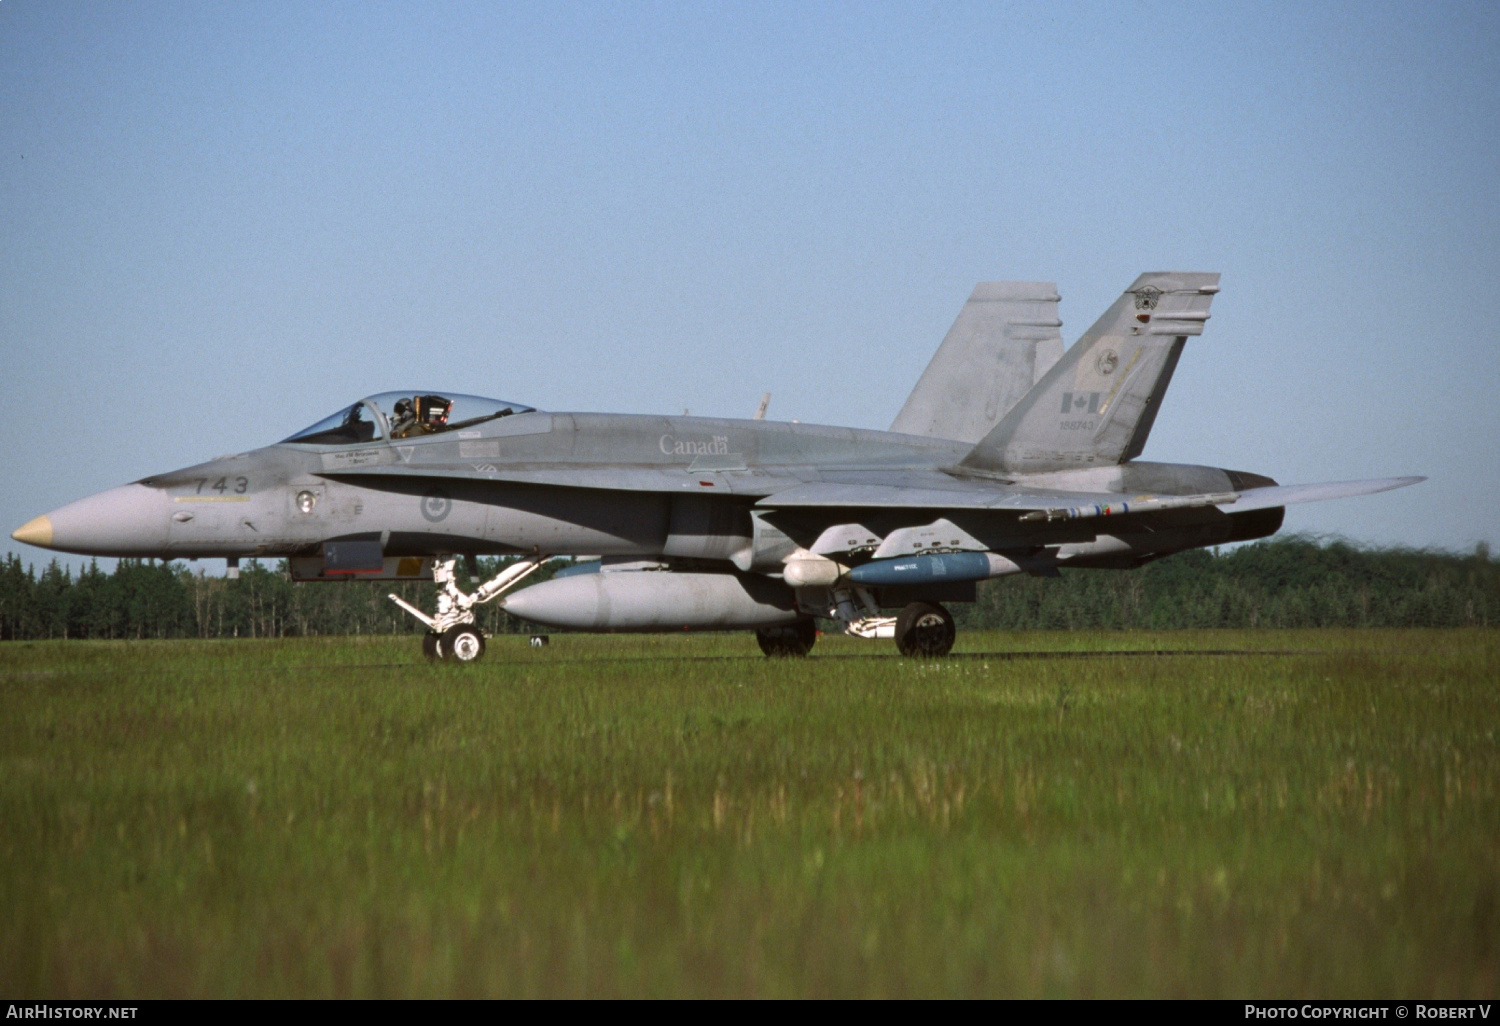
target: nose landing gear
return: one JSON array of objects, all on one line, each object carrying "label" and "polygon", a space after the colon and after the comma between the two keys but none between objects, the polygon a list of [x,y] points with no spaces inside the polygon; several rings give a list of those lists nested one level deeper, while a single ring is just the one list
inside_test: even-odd
[{"label": "nose landing gear", "polygon": [[423,652],[427,658],[467,663],[477,661],[485,651],[485,636],[477,626],[474,607],[498,598],[547,561],[551,556],[539,555],[523,559],[505,568],[470,595],[459,589],[456,582],[455,559],[451,557],[436,560],[434,567],[434,580],[440,587],[437,613],[431,617],[393,593],[388,598],[423,623],[429,629],[422,642]]}]

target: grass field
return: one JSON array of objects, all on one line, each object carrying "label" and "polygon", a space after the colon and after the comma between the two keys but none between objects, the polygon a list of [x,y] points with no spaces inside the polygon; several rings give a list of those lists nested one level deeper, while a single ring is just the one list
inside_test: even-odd
[{"label": "grass field", "polygon": [[1500,985],[1500,631],[966,634],[954,659],[926,664],[896,658],[891,645],[825,637],[808,661],[765,661],[748,635],[636,638],[560,636],[544,651],[502,636],[479,667],[425,666],[411,638],[232,642],[8,643],[0,649],[0,993],[10,996],[850,995],[1495,997]]}]

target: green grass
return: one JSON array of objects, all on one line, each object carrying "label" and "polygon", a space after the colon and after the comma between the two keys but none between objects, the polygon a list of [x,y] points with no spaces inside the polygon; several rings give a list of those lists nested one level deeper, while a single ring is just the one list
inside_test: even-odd
[{"label": "green grass", "polygon": [[[498,637],[480,667],[425,666],[412,639],[4,644],[0,655],[0,992],[29,996],[840,995],[1494,997],[1500,985],[1500,631],[968,633],[958,651],[1001,653],[925,664],[896,658],[891,644],[824,637],[808,661],[764,661],[748,634],[643,638],[557,636],[546,651]],[[1244,655],[1126,655],[1160,649],[1245,650]]]}]

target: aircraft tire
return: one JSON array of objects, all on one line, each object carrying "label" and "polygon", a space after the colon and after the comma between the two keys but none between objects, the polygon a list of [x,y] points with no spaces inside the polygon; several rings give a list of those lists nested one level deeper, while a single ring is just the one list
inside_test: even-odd
[{"label": "aircraft tire", "polygon": [[811,619],[803,619],[792,625],[784,627],[763,628],[756,631],[757,642],[765,655],[773,658],[804,657],[808,655],[816,640],[817,634],[815,621]]},{"label": "aircraft tire", "polygon": [[936,603],[917,602],[907,605],[898,616],[895,632],[895,638],[898,649],[903,656],[915,658],[942,658],[950,652],[956,639],[956,626],[952,615],[942,606]]},{"label": "aircraft tire", "polygon": [[423,634],[422,646],[423,654],[428,660],[436,661],[442,659],[441,640],[440,636],[431,632]]},{"label": "aircraft tire", "polygon": [[485,650],[485,641],[483,633],[474,625],[460,625],[451,628],[442,635],[439,646],[444,660],[462,663],[470,663],[478,661],[483,655]]}]

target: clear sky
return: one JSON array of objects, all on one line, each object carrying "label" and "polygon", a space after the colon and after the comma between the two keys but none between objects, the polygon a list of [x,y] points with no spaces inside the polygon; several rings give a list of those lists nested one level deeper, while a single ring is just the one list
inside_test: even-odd
[{"label": "clear sky", "polygon": [[157,3],[0,0],[0,399],[7,413],[0,486],[4,543],[32,562],[50,557],[7,539],[20,523],[78,497],[149,474],[274,441],[369,392],[416,387],[495,395],[550,409],[749,416],[766,390],[772,418],[886,428],[977,280],[1056,280],[1070,342],[1143,270],[1211,270],[1225,275],[1205,336],[1191,341],[1143,458],[1252,469],[1289,483],[1408,474],[1432,479],[1402,492],[1290,509],[1286,529],[1456,550],[1500,541],[1500,5],[1493,3],[601,3]]}]

